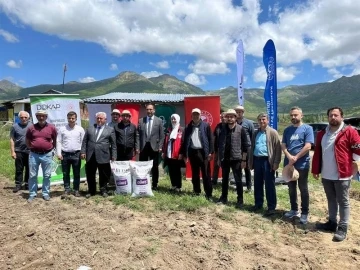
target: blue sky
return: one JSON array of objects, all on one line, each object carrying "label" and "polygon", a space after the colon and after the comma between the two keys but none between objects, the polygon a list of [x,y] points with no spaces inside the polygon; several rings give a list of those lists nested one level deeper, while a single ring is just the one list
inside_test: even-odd
[{"label": "blue sky", "polygon": [[23,87],[27,87],[42,84],[61,84],[63,64],[67,63],[66,81],[88,82],[112,77],[124,71],[134,71],[147,77],[169,74],[198,86],[205,90],[216,90],[224,87],[237,85],[235,50],[239,39],[243,39],[245,54],[245,88],[264,88],[266,78],[265,69],[262,62],[262,49],[268,39],[272,39],[277,49],[277,63],[278,87],[331,81],[343,76],[352,76],[360,73],[360,23],[358,19],[360,8],[356,0],[339,3],[334,0],[295,1],[287,0],[274,1],[270,0],[259,1],[253,0],[236,1],[226,0],[173,0],[124,1],[108,0],[60,0],[56,1],[38,0],[0,0],[0,79],[7,79]]}]

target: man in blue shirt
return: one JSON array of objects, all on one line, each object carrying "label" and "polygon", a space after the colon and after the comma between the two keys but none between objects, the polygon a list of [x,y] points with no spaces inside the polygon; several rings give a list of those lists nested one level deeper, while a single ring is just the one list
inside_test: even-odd
[{"label": "man in blue shirt", "polygon": [[298,181],[301,197],[301,217],[298,210],[297,195],[297,181],[292,181],[288,182],[291,210],[285,214],[286,218],[300,217],[300,223],[307,224],[309,209],[308,175],[310,166],[310,157],[309,152],[314,141],[314,136],[312,127],[303,123],[302,120],[303,116],[302,111],[299,107],[294,107],[290,109],[290,114],[292,125],[288,127],[284,130],[282,142],[282,150],[285,154],[284,167],[288,164],[293,165],[299,171],[299,177]]}]

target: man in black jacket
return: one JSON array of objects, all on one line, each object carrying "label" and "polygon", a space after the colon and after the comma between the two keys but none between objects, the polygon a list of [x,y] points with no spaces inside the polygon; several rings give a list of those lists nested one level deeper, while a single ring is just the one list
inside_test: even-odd
[{"label": "man in black jacket", "polygon": [[122,113],[122,120],[116,125],[114,127],[116,137],[117,151],[117,161],[125,161],[130,160],[134,157],[137,146],[137,138],[138,134],[137,127],[131,123],[130,118],[131,120],[131,112],[125,109]]},{"label": "man in black jacket", "polygon": [[211,129],[208,123],[202,121],[200,117],[201,112],[199,108],[192,109],[192,120],[185,129],[184,141],[181,148],[181,152],[185,159],[190,161],[192,172],[192,181],[194,193],[199,196],[201,192],[200,181],[200,170],[201,170],[205,194],[206,197],[209,201],[212,197],[212,187],[210,175],[210,165],[209,161],[212,159],[213,149],[213,138],[212,134]]},{"label": "man in black jacket", "polygon": [[246,167],[247,161],[247,153],[250,143],[245,129],[236,122],[237,115],[235,110],[231,109],[226,112],[227,124],[222,129],[219,135],[218,144],[218,153],[222,168],[223,177],[222,182],[222,194],[217,203],[223,204],[227,203],[230,169],[232,169],[234,175],[237,193],[237,208],[243,208],[243,188],[241,176],[241,170]]},{"label": "man in black jacket", "polygon": [[215,150],[214,159],[214,164],[212,178],[212,183],[213,185],[217,185],[219,172],[219,167],[220,169],[218,155],[217,151],[218,147],[218,139],[221,129],[226,125],[227,121],[226,117],[225,116],[225,112],[222,112],[220,115],[221,121],[215,128],[213,135],[214,135],[214,152]]}]

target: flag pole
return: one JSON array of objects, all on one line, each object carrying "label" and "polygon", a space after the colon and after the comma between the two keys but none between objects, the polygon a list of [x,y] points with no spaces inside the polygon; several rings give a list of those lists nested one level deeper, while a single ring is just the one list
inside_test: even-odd
[{"label": "flag pole", "polygon": [[63,94],[64,92],[64,88],[65,74],[67,70],[67,66],[65,62],[63,70],[63,75],[62,90]]}]

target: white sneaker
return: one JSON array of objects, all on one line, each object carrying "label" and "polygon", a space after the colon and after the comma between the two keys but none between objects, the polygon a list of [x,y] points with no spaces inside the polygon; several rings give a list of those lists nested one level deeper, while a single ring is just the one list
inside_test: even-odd
[{"label": "white sneaker", "polygon": [[300,223],[303,224],[307,224],[308,220],[308,215],[304,214],[301,214],[300,219]]},{"label": "white sneaker", "polygon": [[300,213],[299,212],[294,210],[291,210],[287,212],[284,214],[284,217],[289,218],[300,217]]}]

